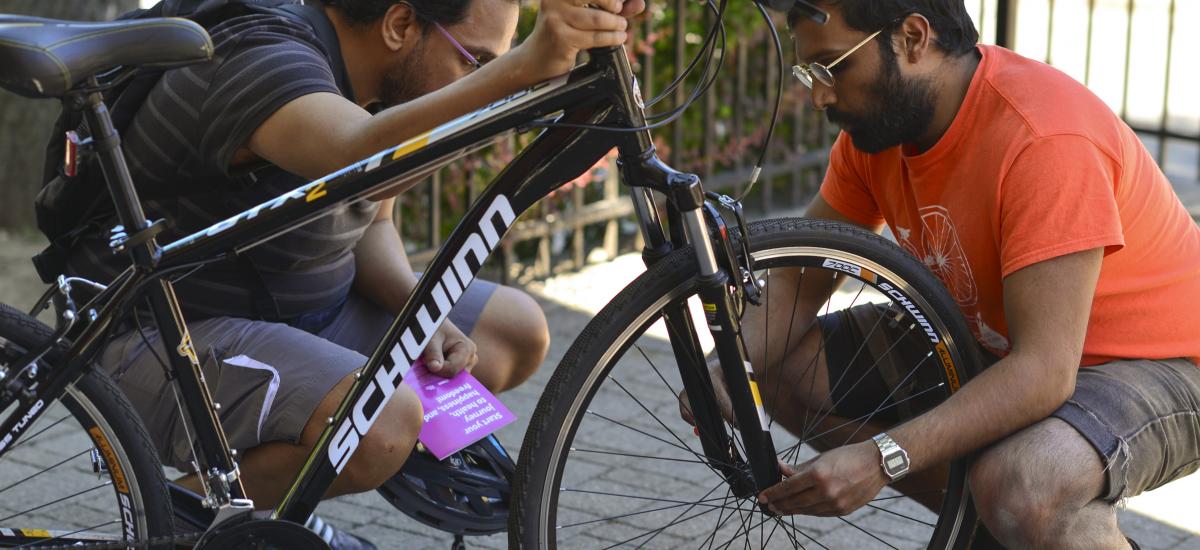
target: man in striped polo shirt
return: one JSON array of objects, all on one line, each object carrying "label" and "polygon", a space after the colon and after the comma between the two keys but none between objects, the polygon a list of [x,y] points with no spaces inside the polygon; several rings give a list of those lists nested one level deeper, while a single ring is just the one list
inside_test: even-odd
[{"label": "man in striped polo shirt", "polygon": [[[213,61],[166,72],[123,135],[128,162],[150,218],[170,218],[176,225],[166,240],[193,232],[523,88],[570,70],[579,50],[624,43],[627,16],[641,12],[643,0],[587,0],[544,0],[530,39],[510,50],[519,14],[516,0],[326,0],[324,10],[337,34],[340,52],[327,51],[308,24],[282,17],[254,14],[232,18],[210,29],[215,48]],[[249,262],[213,265],[186,277],[175,285],[232,448],[238,449],[246,489],[259,508],[275,505],[369,353],[417,283],[392,220],[394,197],[351,204],[248,252]],[[468,290],[423,353],[430,370],[448,376],[477,364],[472,372],[490,389],[501,392],[522,382],[536,370],[549,347],[546,320],[535,302],[521,291],[478,280]],[[100,362],[117,376],[155,438],[164,462],[189,472],[190,448],[174,399],[148,341],[160,349],[156,333],[148,327],[115,337]],[[330,496],[376,488],[399,470],[412,449],[422,421],[417,396],[402,385],[329,492]],[[98,280],[111,280],[121,267],[102,234],[83,240],[72,252],[71,271]]]}]

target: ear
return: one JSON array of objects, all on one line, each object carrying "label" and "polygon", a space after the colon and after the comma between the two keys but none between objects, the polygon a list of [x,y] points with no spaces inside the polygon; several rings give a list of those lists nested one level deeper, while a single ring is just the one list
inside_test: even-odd
[{"label": "ear", "polygon": [[380,32],[385,46],[391,51],[399,51],[407,45],[414,44],[420,33],[421,27],[416,18],[416,14],[412,6],[406,2],[398,2],[390,7],[382,18]]},{"label": "ear", "polygon": [[897,49],[897,55],[911,64],[917,64],[930,54],[934,48],[934,44],[936,37],[928,20],[922,14],[912,14],[906,17],[894,34],[894,45]]}]

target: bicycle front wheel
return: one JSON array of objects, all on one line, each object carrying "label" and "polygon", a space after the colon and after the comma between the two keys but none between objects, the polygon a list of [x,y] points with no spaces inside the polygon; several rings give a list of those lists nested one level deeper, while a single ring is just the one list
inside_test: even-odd
[{"label": "bicycle front wheel", "polygon": [[[69,385],[59,400],[45,403],[43,415],[0,455],[0,547],[33,547],[112,543],[111,548],[125,548],[121,541],[141,541],[144,545],[150,538],[171,536],[173,529],[172,509],[162,469],[137,414],[118,388],[102,373],[91,370]],[[29,316],[0,303],[0,366],[9,378],[22,375],[22,366],[16,364],[26,351],[49,339],[50,329]],[[47,368],[61,358],[61,350],[53,350],[37,368]],[[3,412],[5,418],[17,412],[11,403]]]},{"label": "bicycle front wheel", "polygon": [[[680,369],[666,337],[663,309],[685,303],[700,327],[704,324],[697,297],[697,274],[692,250],[680,250],[660,261],[615,297],[581,333],[552,377],[531,421],[522,450],[514,491],[517,499],[510,523],[510,541],[520,548],[963,548],[974,526],[963,462],[921,475],[922,486],[904,488],[907,494],[888,488],[867,506],[845,517],[770,517],[761,513],[753,496],[739,498],[701,448],[693,430],[679,415]],[[744,333],[748,347],[783,341],[783,350],[798,350],[781,364],[792,364],[790,378],[780,379],[779,370],[758,376],[780,460],[799,464],[820,450],[867,438],[944,401],[979,368],[972,337],[950,295],[916,260],[887,240],[852,227],[827,221],[790,219],[749,224],[756,276],[763,284],[762,306],[747,305],[747,316],[759,307],[771,312],[771,319]],[[797,283],[811,277],[849,280],[809,319],[798,318]],[[826,350],[823,343],[841,330],[823,322],[853,312],[858,340],[858,349]],[[726,422],[724,435],[735,449],[743,449],[738,429]],[[822,368],[827,358],[849,356],[854,367]],[[887,331],[895,342],[880,350],[878,331]],[[804,339],[816,352],[801,353]]]}]

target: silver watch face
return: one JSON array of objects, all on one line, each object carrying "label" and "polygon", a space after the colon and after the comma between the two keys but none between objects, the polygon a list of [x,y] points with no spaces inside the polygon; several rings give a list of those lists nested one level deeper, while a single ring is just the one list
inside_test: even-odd
[{"label": "silver watch face", "polygon": [[909,459],[904,451],[898,449],[890,453],[885,457],[883,466],[886,474],[890,477],[894,477],[906,473],[909,467]]}]

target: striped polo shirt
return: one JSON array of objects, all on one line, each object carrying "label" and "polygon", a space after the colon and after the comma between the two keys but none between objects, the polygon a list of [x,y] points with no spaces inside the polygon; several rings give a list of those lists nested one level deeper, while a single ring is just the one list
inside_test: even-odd
[{"label": "striped polo shirt", "polygon": [[[328,54],[307,24],[278,16],[251,15],[232,18],[210,29],[215,49],[212,61],[165,72],[122,136],[124,152],[149,219],[168,218],[175,226],[158,239],[162,244],[204,228],[301,185],[307,180],[272,166],[230,168],[234,153],[245,146],[254,130],[281,106],[303,95],[321,92],[340,93]],[[226,316],[282,320],[335,307],[344,301],[355,275],[353,248],[375,216],[378,204],[366,201],[347,205],[247,252],[248,262],[223,261],[204,268],[176,283],[176,290],[188,320]],[[110,281],[128,265],[127,257],[110,252],[105,234],[82,239],[71,254],[70,272],[101,281]],[[271,300],[264,300],[264,287]]]}]

